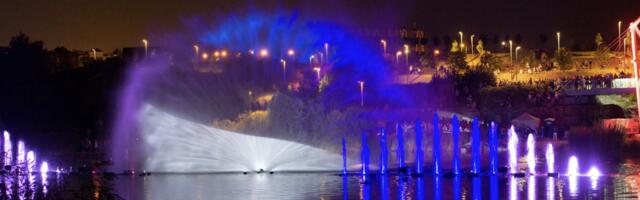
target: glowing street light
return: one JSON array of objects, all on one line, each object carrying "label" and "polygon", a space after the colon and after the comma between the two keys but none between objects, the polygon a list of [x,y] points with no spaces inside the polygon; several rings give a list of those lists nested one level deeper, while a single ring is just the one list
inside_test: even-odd
[{"label": "glowing street light", "polygon": [[259,53],[261,57],[267,57],[269,53],[268,54],[268,50],[263,48],[264,49],[261,49]]},{"label": "glowing street light", "polygon": [[382,41],[380,41],[382,45],[383,49],[383,55],[386,55],[387,44],[386,40],[382,39],[380,40]]},{"label": "glowing street light", "polygon": [[281,59],[280,62],[282,63],[283,73],[283,81],[286,81],[286,61],[283,59]]},{"label": "glowing street light", "polygon": [[320,68],[319,67],[315,67],[312,69],[316,72],[317,78],[317,80],[320,81]]},{"label": "glowing street light", "polygon": [[227,51],[226,50],[222,50],[220,53],[221,57],[226,57],[227,55]]},{"label": "glowing street light", "polygon": [[215,51],[213,54],[216,59],[220,56],[220,52],[219,51]]},{"label": "glowing street light", "polygon": [[472,56],[474,53],[474,39],[475,35],[472,34],[470,38],[471,45],[470,47]]},{"label": "glowing street light", "polygon": [[560,43],[561,33],[559,32],[556,33],[557,39],[557,50],[561,49],[560,48]]},{"label": "glowing street light", "polygon": [[405,60],[408,67],[409,65],[409,56],[410,50],[409,52],[409,47],[406,43],[404,46],[404,48]]},{"label": "glowing street light", "polygon": [[400,64],[399,63],[399,58],[402,54],[402,51],[397,51],[396,56],[396,63],[399,67]]},{"label": "glowing street light", "polygon": [[209,57],[210,56],[206,53],[203,53],[201,57],[202,57],[203,60],[207,60]]},{"label": "glowing street light", "polygon": [[142,39],[142,42],[144,46],[145,56],[145,57],[149,54],[147,53],[148,51],[148,40],[146,39]]},{"label": "glowing street light", "polygon": [[292,49],[288,49],[287,54],[289,56],[294,56],[295,55],[295,51]]},{"label": "glowing street light", "polygon": [[324,55],[326,56],[325,63],[328,63],[326,62],[329,58],[329,51],[328,53],[329,49],[329,44],[325,42],[324,45],[325,54]]},{"label": "glowing street light", "polygon": [[515,49],[515,58],[517,64],[518,62],[518,51],[522,48],[519,46],[518,45]]},{"label": "glowing street light", "polygon": [[96,60],[97,58],[97,52],[95,48],[93,50],[92,48],[93,59]]},{"label": "glowing street light", "polygon": [[312,64],[313,62],[314,57],[315,59],[315,55],[311,55],[309,58],[309,63]]},{"label": "glowing street light", "polygon": [[436,55],[436,56],[440,54],[440,51],[437,49],[434,50],[434,55]]},{"label": "glowing street light", "polygon": [[362,107],[364,107],[364,81],[358,81],[360,88],[360,100],[361,100],[360,102]]},{"label": "glowing street light", "polygon": [[463,43],[464,44],[463,36],[463,32],[461,31],[457,32],[459,33],[460,39],[460,48],[462,52],[462,48],[464,47]]},{"label": "glowing street light", "polygon": [[196,57],[196,59],[199,54],[199,46],[197,45],[193,45],[194,50]]}]

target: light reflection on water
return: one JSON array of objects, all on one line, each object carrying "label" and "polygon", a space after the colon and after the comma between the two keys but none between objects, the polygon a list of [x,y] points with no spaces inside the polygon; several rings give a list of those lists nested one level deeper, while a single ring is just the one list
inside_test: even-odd
[{"label": "light reflection on water", "polygon": [[[530,176],[519,178],[501,175],[476,177],[460,176],[456,178],[448,177],[435,177],[431,176],[417,177],[403,175],[371,176],[368,184],[361,184],[358,176],[343,177],[330,174],[312,173],[308,174],[300,173],[294,173],[288,174],[251,174],[247,175],[237,174],[156,174],[144,178],[136,177],[133,183],[129,177],[121,177],[116,180],[116,193],[120,194],[124,199],[200,199],[197,197],[216,197],[215,199],[367,199],[543,199],[581,199],[606,196],[615,197],[629,194],[615,192],[622,187],[629,187],[619,184],[615,184],[616,177],[601,177],[598,181],[598,186],[595,191],[590,187],[592,179],[586,176],[570,177],[563,176],[555,178],[544,176]],[[118,193],[121,188],[132,188],[131,184],[140,189],[126,193]],[[568,182],[570,187],[563,187],[564,182]],[[538,188],[538,183],[544,187]]]}]

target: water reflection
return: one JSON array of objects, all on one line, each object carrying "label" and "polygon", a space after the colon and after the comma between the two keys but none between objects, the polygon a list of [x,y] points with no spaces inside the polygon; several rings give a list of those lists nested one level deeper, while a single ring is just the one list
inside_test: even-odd
[{"label": "water reflection", "polygon": [[371,199],[370,188],[371,187],[370,184],[362,183],[364,184],[360,184],[360,199],[366,200],[370,200]]},{"label": "water reflection", "polygon": [[480,177],[473,177],[472,180],[472,199],[475,200],[481,200],[482,198],[482,188],[481,181]]},{"label": "water reflection", "polygon": [[549,177],[547,178],[547,182],[546,195],[548,200],[554,200],[555,198],[555,181],[553,177]]},{"label": "water reflection", "polygon": [[490,178],[490,199],[493,200],[498,200],[499,198],[498,181],[498,177],[495,175],[491,175]]},{"label": "water reflection", "polygon": [[453,181],[453,199],[461,199],[461,189],[460,176],[454,176]]},{"label": "water reflection", "polygon": [[578,193],[578,177],[576,176],[568,176],[569,188],[569,193],[571,197],[577,197]]},{"label": "water reflection", "polygon": [[389,198],[389,190],[390,188],[388,184],[389,180],[389,177],[386,175],[381,175],[380,178],[380,191],[381,199],[386,200],[390,199]]},{"label": "water reflection", "polygon": [[433,185],[434,183],[434,199],[442,199],[441,182],[440,183],[441,179],[439,176],[434,176],[433,181],[434,181]]},{"label": "water reflection", "polygon": [[416,180],[416,199],[419,200],[424,200],[425,198],[425,193],[424,189],[425,187],[424,178],[422,177],[417,177]]},{"label": "water reflection", "polygon": [[349,199],[348,196],[348,186],[349,188],[348,180],[349,182],[348,176],[342,176],[343,190],[343,198],[344,200],[348,200]]},{"label": "water reflection", "polygon": [[398,191],[398,199],[410,199],[408,198],[407,189],[409,189],[405,187],[407,187],[406,179],[405,175],[401,174],[397,177],[398,183],[397,182]]},{"label": "water reflection", "polygon": [[511,176],[509,178],[509,199],[512,200],[517,200],[518,195],[517,186],[517,179],[515,177]]},{"label": "water reflection", "polygon": [[534,175],[530,175],[528,179],[527,186],[527,194],[528,200],[536,200],[536,178]]}]

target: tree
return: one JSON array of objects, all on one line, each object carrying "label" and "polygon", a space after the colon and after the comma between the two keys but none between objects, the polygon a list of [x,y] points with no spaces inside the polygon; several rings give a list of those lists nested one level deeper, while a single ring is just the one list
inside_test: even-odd
[{"label": "tree", "polygon": [[597,33],[595,37],[596,50],[595,55],[596,59],[600,61],[604,61],[610,57],[609,50],[609,49],[607,46],[603,45],[603,38],[600,33]]},{"label": "tree", "polygon": [[599,33],[597,33],[595,37],[596,50],[597,49],[603,44],[603,38],[601,34]]},{"label": "tree", "polygon": [[450,51],[452,52],[456,52],[460,51],[458,42],[456,41],[458,40],[453,40]]},{"label": "tree", "polygon": [[448,61],[455,75],[456,74],[462,72],[467,69],[469,68],[467,63],[466,60],[466,55],[464,52],[460,51],[453,51],[449,53],[448,57]]},{"label": "tree", "polygon": [[479,40],[478,43],[475,48],[476,48],[477,52],[481,55],[483,55],[485,51],[484,50],[483,44],[483,40]]},{"label": "tree", "polygon": [[502,65],[501,60],[492,54],[487,52],[488,53],[481,54],[480,60],[480,64],[478,66],[478,70],[485,71],[493,72],[494,70],[499,69]]},{"label": "tree", "polygon": [[554,56],[554,62],[556,62],[561,70],[568,70],[572,68],[572,61],[573,63],[572,57],[569,51],[568,52],[565,48],[561,48],[557,50]]},{"label": "tree", "polygon": [[540,43],[542,46],[546,45],[546,44],[548,41],[548,36],[545,34],[541,33],[539,36],[539,39]]}]

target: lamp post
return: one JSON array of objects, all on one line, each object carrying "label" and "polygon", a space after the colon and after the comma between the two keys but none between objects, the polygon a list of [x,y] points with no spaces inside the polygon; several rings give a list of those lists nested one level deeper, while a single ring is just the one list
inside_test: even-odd
[{"label": "lamp post", "polygon": [[475,35],[472,34],[470,38],[471,45],[470,47],[472,56],[474,53],[474,39]]},{"label": "lamp post", "polygon": [[286,61],[283,59],[281,59],[280,62],[282,63],[283,73],[282,75],[283,81],[286,81]]},{"label": "lamp post", "polygon": [[409,47],[406,43],[404,46],[405,61],[408,68],[409,65]]},{"label": "lamp post", "polygon": [[313,69],[316,73],[318,82],[320,82],[320,78],[321,80],[320,75],[320,68],[318,67],[314,67]]},{"label": "lamp post", "polygon": [[382,41],[380,41],[382,45],[383,49],[383,56],[386,55],[387,45],[387,44],[386,40],[382,39],[380,40]]},{"label": "lamp post", "polygon": [[517,64],[518,62],[518,51],[522,48],[519,46],[517,46],[515,50],[515,58]]},{"label": "lamp post", "polygon": [[287,55],[290,56],[294,56],[295,55],[295,51],[293,49],[289,49],[287,52]]},{"label": "lamp post", "polygon": [[148,51],[148,40],[146,39],[142,39],[143,47],[144,45],[145,57],[149,54],[147,53]]},{"label": "lamp post", "polygon": [[94,49],[96,48],[92,49],[93,59],[96,60],[97,58],[97,51]]},{"label": "lamp post", "polygon": [[458,32],[460,37],[460,42],[459,46],[461,51],[462,51],[464,41],[463,43],[463,32],[461,31]]},{"label": "lamp post", "polygon": [[199,46],[197,45],[193,45],[194,50],[196,58],[198,58],[199,52]]},{"label": "lamp post", "polygon": [[401,65],[399,63],[399,58],[402,54],[402,51],[397,51],[396,56],[396,62],[397,66]]},{"label": "lamp post", "polygon": [[364,106],[364,81],[358,81],[360,88],[360,101],[361,99],[360,103],[363,108]]},{"label": "lamp post", "polygon": [[509,42],[510,56],[511,65],[513,65],[513,44],[512,40],[507,41]]},{"label": "lamp post", "polygon": [[315,55],[311,55],[309,58],[309,62],[311,66],[313,64],[313,60],[315,57]]},{"label": "lamp post", "polygon": [[622,21],[618,21],[617,26],[618,24],[618,45],[620,44],[622,40],[621,39],[621,29]]},{"label": "lamp post", "polygon": [[560,43],[561,33],[559,32],[556,33],[557,37],[557,50],[561,49],[560,48]]},{"label": "lamp post", "polygon": [[328,53],[329,49],[329,44],[325,42],[324,45],[325,55],[324,53],[325,57],[324,62],[326,64],[329,58],[329,51]]}]

